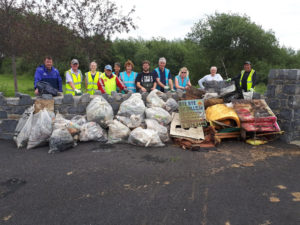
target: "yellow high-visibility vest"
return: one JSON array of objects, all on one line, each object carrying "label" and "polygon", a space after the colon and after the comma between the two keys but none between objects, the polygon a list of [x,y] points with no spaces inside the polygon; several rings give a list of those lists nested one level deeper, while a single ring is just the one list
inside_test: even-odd
[{"label": "yellow high-visibility vest", "polygon": [[116,75],[112,74],[113,77],[110,79],[104,74],[106,73],[102,73],[100,77],[103,80],[106,93],[110,95],[112,91],[116,91],[117,87],[116,80]]},{"label": "yellow high-visibility vest", "polygon": [[[247,92],[248,90],[249,92],[252,87],[253,81],[252,82],[252,77],[255,71],[254,69],[251,69],[249,76],[248,74],[247,83]],[[240,85],[242,88],[242,81],[245,71],[246,70],[242,70],[241,72]]]},{"label": "yellow high-visibility vest", "polygon": [[100,72],[98,71],[97,70],[94,78],[93,80],[91,72],[90,70],[89,72],[85,74],[87,78],[87,93],[91,94],[89,95],[94,95],[95,91],[99,89],[98,88],[97,84],[100,76]]},{"label": "yellow high-visibility vest", "polygon": [[[75,89],[81,90],[81,86],[82,80],[80,71],[76,77],[76,75],[74,72],[73,74],[71,70],[67,70],[69,71],[66,71],[66,73],[69,72],[71,74],[73,85],[74,83]],[[72,88],[69,83],[66,82],[66,94],[72,94],[73,96],[75,95],[75,91]]]}]

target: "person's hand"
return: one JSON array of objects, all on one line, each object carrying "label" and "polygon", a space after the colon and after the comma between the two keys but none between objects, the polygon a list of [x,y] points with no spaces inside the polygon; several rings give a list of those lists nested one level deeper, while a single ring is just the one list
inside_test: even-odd
[{"label": "person's hand", "polygon": [[74,90],[76,95],[81,95],[82,94],[81,90],[77,89]]},{"label": "person's hand", "polygon": [[164,86],[164,90],[166,90],[166,91],[170,90],[170,87],[168,86]]},{"label": "person's hand", "polygon": [[229,78],[225,81],[228,82],[229,82],[233,79],[231,78]]},{"label": "person's hand", "polygon": [[57,96],[63,96],[63,92],[59,92],[58,91]]},{"label": "person's hand", "polygon": [[141,89],[142,92],[147,92],[147,91],[143,86]]},{"label": "person's hand", "polygon": [[125,93],[126,95],[128,93],[128,89],[126,88],[123,89],[123,90]]},{"label": "person's hand", "polygon": [[254,92],[254,88],[250,88],[250,92]]},{"label": "person's hand", "polygon": [[188,84],[184,89],[186,90],[190,88],[190,86]]},{"label": "person's hand", "polygon": [[38,87],[37,89],[36,87],[34,94],[35,92],[35,95],[39,95]]},{"label": "person's hand", "polygon": [[172,92],[175,92],[175,90],[173,89],[169,90]]},{"label": "person's hand", "polygon": [[155,90],[157,88],[151,88],[151,91]]}]

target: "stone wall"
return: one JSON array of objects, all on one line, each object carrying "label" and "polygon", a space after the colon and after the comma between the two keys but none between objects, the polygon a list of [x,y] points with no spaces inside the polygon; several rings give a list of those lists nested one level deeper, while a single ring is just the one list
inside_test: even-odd
[{"label": "stone wall", "polygon": [[[84,115],[86,112],[86,108],[89,103],[94,97],[98,95],[102,95],[111,105],[113,109],[115,114],[118,112],[120,104],[131,96],[132,93],[124,94],[113,92],[111,96],[107,94],[103,94],[99,91],[97,91],[96,95],[92,96],[88,94],[84,94],[81,96],[73,96],[69,94],[62,96],[58,96],[53,98],[51,95],[43,95],[42,98],[45,99],[54,99],[54,108],[55,112],[61,113],[65,118],[70,119],[76,115]],[[14,131],[17,125],[19,119],[22,115],[27,107],[32,106],[37,98],[29,96],[30,95],[20,94],[19,97],[8,98],[4,97],[2,93],[0,93],[0,139],[5,139],[9,140],[13,138]],[[177,101],[179,98],[184,97],[184,93],[181,91],[179,91],[174,93],[168,92],[163,97],[165,101],[169,98],[173,98]],[[148,94],[144,93],[142,97],[145,103]]]},{"label": "stone wall", "polygon": [[269,74],[267,91],[266,95],[267,99],[266,100],[268,104],[277,117],[278,118],[278,122],[282,130],[286,133],[281,137],[284,141],[289,143],[293,141],[300,141],[300,69],[272,69]]}]

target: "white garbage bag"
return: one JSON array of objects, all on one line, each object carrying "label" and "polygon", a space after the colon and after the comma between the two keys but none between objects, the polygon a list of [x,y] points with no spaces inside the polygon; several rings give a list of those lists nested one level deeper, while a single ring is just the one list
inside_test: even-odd
[{"label": "white garbage bag", "polygon": [[52,126],[52,120],[54,120],[55,116],[53,112],[50,112],[45,109],[44,109],[33,115],[33,120],[32,127],[29,138],[27,146],[27,149],[31,149],[39,146],[49,141],[50,135],[51,137],[53,127]]},{"label": "white garbage bag", "polygon": [[157,147],[161,147],[165,145],[161,142],[161,141],[157,132],[153,130],[148,129],[144,129],[140,127],[139,127],[135,129],[130,133],[128,140],[129,143],[135,145],[146,147],[152,147],[150,146]]},{"label": "white garbage bag", "polygon": [[147,127],[147,129],[153,130],[157,132],[162,142],[168,142],[169,140],[168,129],[164,126],[160,125],[156,120],[151,119],[147,119],[145,120]]},{"label": "white garbage bag", "polygon": [[119,117],[120,116],[130,117],[132,115],[139,115],[143,118],[144,118],[145,106],[144,102],[143,102],[141,94],[137,93],[135,93],[131,95],[130,98],[125,101],[121,103],[118,113]]},{"label": "white garbage bag", "polygon": [[157,107],[153,107],[151,108],[147,108],[146,111],[146,118],[148,119],[152,119],[156,120],[160,123],[163,123],[163,125],[167,125],[171,122],[172,118],[170,114],[165,110],[161,108]]},{"label": "white garbage bag", "polygon": [[26,109],[19,121],[15,130],[14,139],[14,140],[16,143],[18,148],[21,148],[26,146],[28,142],[32,127],[32,125],[34,108],[33,106],[27,109]]},{"label": "white garbage bag", "polygon": [[130,129],[122,123],[117,120],[112,120],[114,121],[109,122],[108,127],[109,127],[108,134],[108,143],[115,144],[113,143],[118,143],[127,142],[130,133]]},{"label": "white garbage bag", "polygon": [[67,129],[72,136],[73,136],[80,133],[81,127],[81,126],[76,123],[71,121],[64,118],[61,114],[57,113],[54,121],[53,130],[58,129],[67,128]]},{"label": "white garbage bag", "polygon": [[96,141],[103,142],[103,143],[107,142],[107,134],[105,134],[105,131],[95,122],[90,122],[86,123],[81,126],[81,130],[79,138],[80,141]]},{"label": "white garbage bag", "polygon": [[74,116],[71,120],[71,122],[78,124],[80,126],[81,126],[87,122],[86,116],[81,115],[78,115]]},{"label": "white garbage bag", "polygon": [[128,127],[128,128],[133,129],[139,127],[143,121],[143,117],[142,119],[141,115],[134,115],[134,114],[129,117],[121,116],[116,116],[117,121],[118,120]]},{"label": "white garbage bag", "polygon": [[163,94],[162,92],[156,89],[152,90],[149,94],[146,99],[147,105],[147,107],[158,107],[165,108],[166,104],[166,103],[158,96]]},{"label": "white garbage bag", "polygon": [[175,99],[171,98],[169,98],[166,102],[166,107],[165,107],[168,112],[170,113],[175,112],[177,111],[179,106],[178,105],[178,104]]},{"label": "white garbage bag", "polygon": [[107,122],[113,120],[114,115],[113,110],[110,104],[101,96],[97,96],[90,102],[86,109],[87,119],[89,121],[97,122],[99,124],[104,128],[107,128]]}]

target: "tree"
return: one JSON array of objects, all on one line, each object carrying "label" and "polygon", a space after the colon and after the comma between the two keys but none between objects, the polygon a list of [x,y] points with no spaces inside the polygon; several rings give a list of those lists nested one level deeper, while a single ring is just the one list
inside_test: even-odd
[{"label": "tree", "polygon": [[241,68],[243,61],[248,60],[252,61],[255,65],[255,62],[263,61],[270,64],[274,61],[274,55],[277,54],[278,46],[278,42],[273,32],[271,31],[264,31],[261,26],[257,25],[251,21],[249,17],[236,14],[215,13],[214,15],[208,16],[195,24],[191,31],[187,36],[188,39],[196,43],[204,49],[206,55],[209,59],[211,65],[222,67],[222,72],[227,75],[232,74],[236,75]]},{"label": "tree", "polygon": [[6,56],[11,57],[12,63],[12,69],[14,78],[14,82],[15,92],[16,94],[18,91],[18,87],[16,69],[16,57],[22,53],[22,46],[24,42],[23,36],[21,32],[22,25],[22,19],[25,14],[32,8],[35,3],[34,1],[28,1],[24,0],[20,1],[14,0],[0,0],[0,33],[1,37],[0,42],[0,53]]},{"label": "tree", "polygon": [[89,63],[91,59],[94,59],[100,53],[102,57],[107,56],[108,52],[107,45],[109,48],[109,42],[107,42],[113,34],[117,33],[128,32],[136,27],[133,21],[132,15],[135,11],[134,6],[125,16],[120,12],[118,6],[113,1],[107,0],[59,0],[55,1],[46,1],[47,7],[50,7],[53,14],[51,15],[58,23],[63,25],[74,31],[75,34],[80,38],[82,47],[86,57],[86,62]]}]

